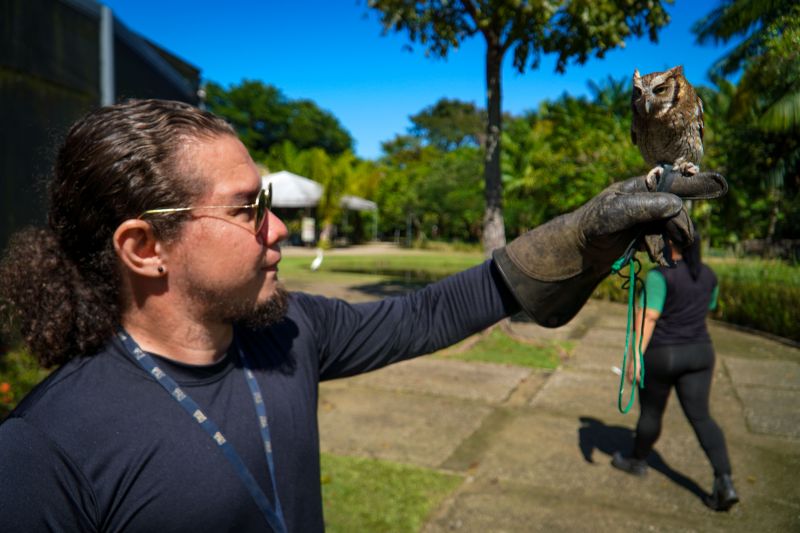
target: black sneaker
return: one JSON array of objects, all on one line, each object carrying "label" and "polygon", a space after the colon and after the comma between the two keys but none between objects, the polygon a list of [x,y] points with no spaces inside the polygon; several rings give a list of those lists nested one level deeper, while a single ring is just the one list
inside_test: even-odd
[{"label": "black sneaker", "polygon": [[611,465],[630,474],[641,477],[646,475],[647,471],[647,464],[645,460],[636,459],[631,457],[627,458],[625,457],[618,451],[613,454]]}]

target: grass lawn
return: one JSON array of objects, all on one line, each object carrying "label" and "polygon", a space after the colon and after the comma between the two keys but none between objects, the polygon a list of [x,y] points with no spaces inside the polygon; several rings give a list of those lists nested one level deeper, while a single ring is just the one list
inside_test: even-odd
[{"label": "grass lawn", "polygon": [[479,264],[485,259],[478,253],[456,252],[436,252],[377,255],[366,255],[326,254],[321,266],[317,272],[312,272],[309,267],[312,258],[305,256],[299,257],[283,256],[280,265],[281,274],[290,279],[298,276],[302,278],[309,276],[322,277],[333,276],[333,279],[347,279],[339,276],[358,275],[362,280],[364,275],[398,278],[419,282],[431,282]]},{"label": "grass lawn", "polygon": [[326,531],[331,533],[372,532],[418,532],[426,518],[463,480],[460,476],[446,474],[432,470],[371,459],[322,454],[322,484]]},{"label": "grass lawn", "polygon": [[437,356],[442,358],[515,365],[543,369],[556,369],[561,362],[561,356],[569,353],[575,345],[568,341],[544,341],[533,343],[522,342],[511,337],[497,326],[468,349],[464,349],[463,342],[438,353]]}]

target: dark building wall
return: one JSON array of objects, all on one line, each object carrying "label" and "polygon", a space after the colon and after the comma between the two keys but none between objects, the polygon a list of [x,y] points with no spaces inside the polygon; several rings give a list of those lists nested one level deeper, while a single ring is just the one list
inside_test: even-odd
[{"label": "dark building wall", "polygon": [[[26,225],[44,223],[46,207],[46,182],[56,151],[70,124],[100,103],[100,4],[92,0],[1,0],[0,5],[0,250],[4,249],[12,232]],[[114,32],[115,92],[117,101],[128,98],[160,98],[180,100],[198,104],[199,70],[147,41],[115,19]]]}]

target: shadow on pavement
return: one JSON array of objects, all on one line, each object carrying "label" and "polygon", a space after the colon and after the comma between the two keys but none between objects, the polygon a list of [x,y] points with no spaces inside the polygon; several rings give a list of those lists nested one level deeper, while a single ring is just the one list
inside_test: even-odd
[{"label": "shadow on pavement", "polygon": [[394,279],[380,282],[354,286],[350,289],[355,290],[374,297],[387,297],[403,295],[424,287],[429,283],[423,282],[405,281],[401,279]]},{"label": "shadow on pavement", "polygon": [[[625,452],[631,449],[634,436],[634,432],[628,428],[620,426],[609,426],[592,417],[580,417],[579,439],[579,447],[584,458],[587,462],[594,463],[593,452],[597,450],[605,454],[609,460],[615,451],[621,451]],[[664,475],[674,483],[692,493],[702,501],[708,494],[692,479],[672,468],[665,462],[658,452],[653,450],[647,460],[648,466]]]}]

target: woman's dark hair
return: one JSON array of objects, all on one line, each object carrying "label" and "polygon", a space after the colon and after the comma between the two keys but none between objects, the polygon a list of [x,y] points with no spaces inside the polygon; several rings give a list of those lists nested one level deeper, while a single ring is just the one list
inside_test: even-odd
[{"label": "woman's dark hair", "polygon": [[[121,309],[120,278],[112,238],[119,224],[153,208],[188,206],[204,192],[204,182],[190,175],[191,164],[182,156],[185,147],[192,142],[236,133],[222,118],[180,102],[153,100],[132,100],[121,104],[101,108],[89,114],[72,126],[57,156],[49,189],[48,223],[46,228],[28,228],[13,236],[0,263],[0,316],[9,328],[18,331],[41,365],[46,367],[61,364],[76,356],[94,354],[106,342],[120,322]],[[185,216],[157,217],[151,220],[155,236],[166,241],[177,237]]]},{"label": "woman's dark hair", "polygon": [[696,281],[701,272],[702,262],[701,252],[702,242],[701,236],[697,231],[693,221],[692,223],[694,230],[694,240],[691,244],[681,249],[683,260],[687,265],[692,279]]}]

